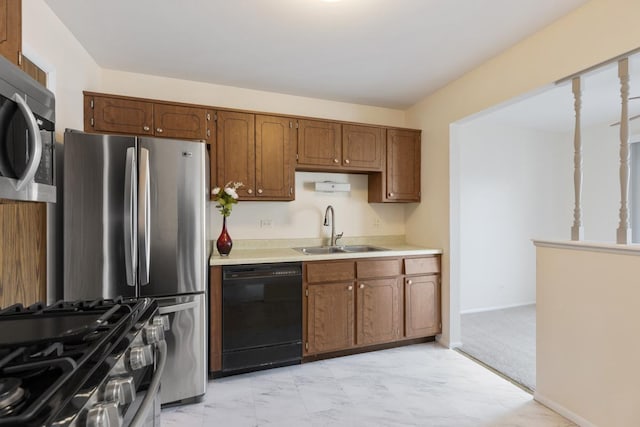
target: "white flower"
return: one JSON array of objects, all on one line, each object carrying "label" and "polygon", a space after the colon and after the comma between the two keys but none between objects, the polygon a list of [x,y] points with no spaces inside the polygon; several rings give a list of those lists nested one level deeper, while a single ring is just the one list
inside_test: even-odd
[{"label": "white flower", "polygon": [[213,192],[214,195],[217,195],[220,191],[221,189],[219,187],[215,187],[212,192]]},{"label": "white flower", "polygon": [[232,198],[237,199],[238,197],[238,195],[235,189],[227,187],[227,188],[224,189],[225,193],[232,197]]}]

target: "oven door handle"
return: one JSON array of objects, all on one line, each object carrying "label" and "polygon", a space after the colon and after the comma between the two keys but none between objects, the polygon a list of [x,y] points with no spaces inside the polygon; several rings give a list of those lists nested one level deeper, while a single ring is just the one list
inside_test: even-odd
[{"label": "oven door handle", "polygon": [[166,362],[167,354],[167,348],[166,341],[162,340],[157,343],[156,351],[158,355],[158,362],[153,376],[145,396],[136,414],[131,422],[130,427],[140,427],[144,426],[145,421],[147,418],[147,414],[154,406],[154,400],[159,392],[160,382]]},{"label": "oven door handle", "polygon": [[28,129],[30,152],[30,158],[23,174],[17,181],[15,190],[20,191],[28,184],[32,182],[39,166],[42,153],[42,142],[39,127],[31,110],[24,99],[19,94],[15,93],[13,99],[17,104],[25,119]]},{"label": "oven door handle", "polygon": [[182,311],[196,307],[199,305],[199,301],[194,301],[172,305],[159,307],[159,315],[163,315],[180,311]]}]

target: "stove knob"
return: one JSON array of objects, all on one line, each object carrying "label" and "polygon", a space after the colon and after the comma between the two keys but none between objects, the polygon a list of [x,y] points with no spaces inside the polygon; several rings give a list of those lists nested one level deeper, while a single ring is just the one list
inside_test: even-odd
[{"label": "stove knob", "polygon": [[111,402],[115,402],[121,405],[125,405],[133,402],[135,395],[135,386],[133,377],[123,377],[119,378],[114,378],[108,381],[105,387],[104,394],[104,400]]},{"label": "stove knob", "polygon": [[114,402],[109,402],[107,403],[99,403],[93,406],[87,413],[86,424],[87,427],[122,427],[122,420],[118,411],[118,404]]},{"label": "stove knob", "polygon": [[161,316],[158,316],[154,317],[153,321],[153,325],[157,326],[161,326],[163,329],[163,331],[169,331],[170,329],[170,324],[169,317],[165,315]]},{"label": "stove knob", "polygon": [[164,340],[164,330],[162,326],[156,325],[148,325],[143,330],[143,334],[144,340],[146,344],[154,344]]},{"label": "stove knob", "polygon": [[129,364],[132,370],[137,370],[149,365],[153,363],[154,360],[152,347],[149,345],[132,348],[129,353]]}]

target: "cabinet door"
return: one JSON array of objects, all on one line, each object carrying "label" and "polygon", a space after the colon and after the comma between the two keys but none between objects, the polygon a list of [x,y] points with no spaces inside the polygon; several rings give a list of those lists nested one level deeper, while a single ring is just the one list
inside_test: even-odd
[{"label": "cabinet door", "polygon": [[405,335],[407,338],[432,336],[441,332],[440,293],[439,275],[429,275],[427,276],[414,276],[405,278]]},{"label": "cabinet door", "polygon": [[154,104],[154,116],[155,136],[162,137],[179,139],[200,140],[205,140],[207,131],[206,110],[202,108],[165,104]]},{"label": "cabinet door", "polygon": [[96,132],[119,133],[139,135],[153,135],[153,104],[149,102],[134,100],[101,96],[85,96],[85,131],[90,132]]},{"label": "cabinet door", "polygon": [[255,195],[260,199],[293,200],[294,196],[294,174],[292,133],[293,123],[291,119],[284,117],[256,115],[255,120]]},{"label": "cabinet door", "polygon": [[327,166],[341,168],[342,156],[341,125],[338,123],[307,120],[299,120],[298,137],[298,164],[302,169],[307,168],[322,167],[326,170]]},{"label": "cabinet door", "polygon": [[307,327],[306,336],[307,342],[305,354],[309,355],[319,353],[347,349],[353,346],[354,324],[354,290],[353,282],[342,282],[338,283],[307,285],[307,307],[306,311],[307,319]]},{"label": "cabinet door", "polygon": [[386,279],[374,279],[357,282],[357,307],[356,311],[357,341],[357,345],[367,345],[392,341],[399,339],[401,322],[400,313],[400,301],[401,283],[398,278],[390,278]]},{"label": "cabinet door", "polygon": [[0,307],[5,307],[17,303],[29,305],[39,301],[46,302],[46,207],[46,203],[18,202],[12,201],[6,204],[0,203],[0,240],[6,244],[0,245]]},{"label": "cabinet door", "polygon": [[420,201],[420,133],[416,131],[406,130],[389,129],[387,132],[387,159],[386,182],[386,199],[394,201]]},{"label": "cabinet door", "polygon": [[366,171],[383,171],[383,160],[384,136],[385,130],[381,128],[375,127],[352,125],[342,125],[342,138],[343,142],[342,153],[342,164],[346,167]]},{"label": "cabinet door", "polygon": [[217,184],[222,186],[231,181],[241,182],[245,185],[237,190],[238,194],[241,199],[253,198],[255,189],[255,155],[254,114],[220,111],[217,114],[216,134],[218,179]]},{"label": "cabinet door", "polygon": [[20,65],[20,56],[22,36],[21,11],[21,0],[0,0],[0,55],[4,56],[16,65]]}]

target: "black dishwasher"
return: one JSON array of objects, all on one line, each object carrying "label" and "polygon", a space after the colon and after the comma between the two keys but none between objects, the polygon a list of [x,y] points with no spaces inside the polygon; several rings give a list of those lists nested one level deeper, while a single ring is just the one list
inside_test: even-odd
[{"label": "black dishwasher", "polygon": [[300,363],[302,355],[302,268],[301,263],[273,263],[262,264],[223,266],[222,295],[222,373],[225,375]]}]

